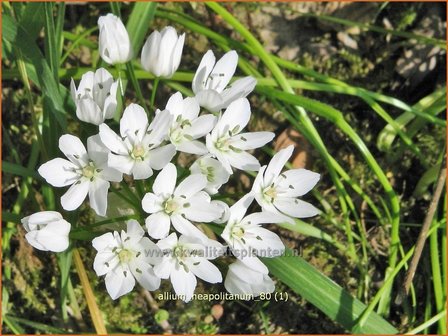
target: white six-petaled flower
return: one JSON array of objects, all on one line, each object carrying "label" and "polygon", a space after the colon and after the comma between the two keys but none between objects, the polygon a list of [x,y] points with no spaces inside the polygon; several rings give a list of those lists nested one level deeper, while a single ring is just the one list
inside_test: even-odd
[{"label": "white six-petaled flower", "polygon": [[200,107],[195,99],[190,97],[183,99],[181,93],[178,92],[171,96],[167,103],[165,110],[158,113],[169,113],[172,117],[172,122],[170,126],[168,135],[171,142],[176,148],[179,151],[194,154],[202,155],[208,152],[205,144],[197,140],[210,132],[214,126],[216,117],[211,114],[207,114],[199,116]]},{"label": "white six-petaled flower", "polygon": [[283,254],[285,247],[278,235],[262,227],[261,224],[272,223],[278,223],[284,221],[283,216],[265,212],[253,213],[245,216],[246,212],[253,200],[253,196],[249,194],[245,196],[233,205],[230,209],[229,219],[221,236],[228,244],[234,256],[251,268],[259,272],[267,272],[266,266],[259,260],[257,256],[272,258],[277,257]]},{"label": "white six-petaled flower", "polygon": [[99,134],[103,142],[110,150],[108,162],[109,166],[114,168],[125,174],[133,175],[134,179],[145,179],[153,175],[153,169],[158,170],[162,169],[172,159],[176,152],[175,147],[171,144],[161,145],[167,134],[171,119],[170,115],[166,113],[158,113],[149,126],[148,124],[148,118],[143,108],[136,104],[130,104],[125,110],[120,121],[120,137],[104,123],[99,126]]},{"label": "white six-petaled flower", "polygon": [[118,17],[110,13],[105,16],[101,16],[98,20],[99,32],[99,52],[102,59],[107,63],[112,65],[124,63],[128,62],[132,57],[132,48],[127,30],[119,17]]},{"label": "white six-petaled flower", "polygon": [[219,161],[209,156],[204,156],[199,158],[191,165],[190,170],[192,174],[201,174],[207,177],[207,185],[205,189],[210,195],[216,194],[221,186],[229,180],[230,174],[223,166]]},{"label": "white six-petaled flower", "polygon": [[318,214],[319,210],[309,203],[297,198],[307,193],[316,185],[320,178],[320,174],[304,169],[293,169],[281,173],[284,166],[293,153],[294,147],[291,145],[286,148],[281,150],[273,157],[268,165],[261,168],[254,182],[251,193],[254,195],[256,200],[261,207],[265,211],[284,216],[285,220],[292,221],[290,217],[303,218],[311,217]]},{"label": "white six-petaled flower", "polygon": [[211,204],[209,195],[204,190],[208,181],[202,174],[195,174],[187,176],[176,188],[177,172],[176,168],[173,163],[168,163],[157,176],[153,185],[153,192],[145,195],[142,201],[142,206],[144,211],[151,214],[146,220],[146,226],[149,234],[152,238],[159,239],[167,237],[170,229],[170,222],[179,233],[199,238],[203,240],[208,240],[204,233],[191,222],[210,222],[217,219],[222,215],[222,211],[218,206]]},{"label": "white six-petaled flower", "polygon": [[212,131],[206,138],[206,144],[209,152],[217,158],[228,172],[232,175],[232,167],[243,170],[254,171],[258,171],[260,167],[258,160],[246,151],[261,147],[272,140],[275,134],[271,132],[253,132],[241,133],[248,123],[251,115],[249,101],[245,98],[240,98],[230,104],[221,117]]},{"label": "white six-petaled flower", "polygon": [[60,213],[53,211],[42,211],[23,218],[21,222],[27,232],[25,237],[30,244],[37,249],[44,251],[61,252],[67,249],[69,245],[69,234],[71,227],[70,223],[63,219],[62,215]]},{"label": "white six-petaled flower", "polygon": [[116,98],[118,83],[117,81],[114,82],[112,75],[106,70],[102,67],[94,72],[89,71],[83,75],[77,89],[72,78],[71,83],[71,94],[76,106],[76,115],[80,120],[97,125],[103,123],[105,119],[113,118],[117,107],[117,98]]},{"label": "white six-petaled flower", "polygon": [[258,296],[263,293],[272,293],[275,289],[275,285],[272,279],[268,276],[268,272],[262,272],[254,270],[249,267],[241,261],[238,260],[229,266],[229,269],[224,282],[224,286],[229,293],[240,295],[242,299],[252,299],[251,295]]},{"label": "white six-petaled flower", "polygon": [[255,78],[250,76],[242,78],[232,83],[230,87],[227,87],[236,69],[238,61],[238,54],[233,50],[228,52],[217,62],[213,53],[210,49],[203,57],[193,79],[192,88],[199,105],[214,113],[229,106],[229,104],[239,98],[246,97],[255,88],[256,82]]},{"label": "white six-petaled flower", "polygon": [[176,294],[180,296],[186,302],[190,301],[197,284],[197,277],[209,283],[217,283],[222,282],[222,276],[218,268],[208,260],[217,258],[217,254],[209,252],[210,246],[204,245],[203,241],[193,237],[182,235],[178,238],[174,232],[166,238],[158,241],[157,245],[164,253],[163,261],[154,267],[154,271],[156,275],[163,279],[170,279]]},{"label": "white six-petaled flower", "polygon": [[170,26],[166,26],[161,32],[155,31],[152,32],[146,41],[142,49],[141,58],[142,67],[147,71],[158,77],[170,78],[176,71],[179,66],[180,62],[185,38],[185,34],[178,36],[176,30]]},{"label": "white six-petaled flower", "polygon": [[143,288],[153,291],[160,287],[160,278],[154,274],[153,267],[161,261],[162,254],[159,248],[148,238],[144,236],[144,231],[138,222],[134,220],[127,221],[127,231],[122,230],[120,235],[117,231],[106,233],[93,239],[92,244],[97,251],[93,266],[95,271],[98,276],[106,275],[105,280],[106,288],[112,299],[116,299],[121,296],[130,292],[135,287],[135,279]]},{"label": "white six-petaled flower", "polygon": [[101,141],[98,135],[89,137],[87,141],[87,151],[79,138],[67,134],[60,137],[59,142],[59,148],[68,159],[56,158],[41,165],[38,172],[47,182],[56,187],[62,187],[71,185],[67,192],[61,197],[61,204],[64,209],[69,211],[77,209],[82,203],[88,194],[91,208],[100,216],[105,216],[107,207],[107,195],[110,185],[110,181],[119,183],[122,179],[122,174],[117,170],[108,166],[108,150]]}]

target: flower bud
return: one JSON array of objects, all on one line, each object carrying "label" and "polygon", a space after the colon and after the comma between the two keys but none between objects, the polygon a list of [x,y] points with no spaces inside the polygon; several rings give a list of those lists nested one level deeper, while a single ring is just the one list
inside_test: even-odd
[{"label": "flower bud", "polygon": [[122,21],[116,16],[110,13],[105,16],[101,16],[98,20],[99,32],[99,49],[100,55],[105,62],[112,65],[120,63],[125,63],[132,58],[132,50],[128,33]]},{"label": "flower bud", "polygon": [[60,213],[53,211],[42,211],[23,218],[21,221],[27,233],[25,237],[30,244],[37,249],[44,251],[62,252],[68,248],[69,244],[69,238],[68,238],[71,226],[68,222],[63,219]]},{"label": "flower bud", "polygon": [[170,78],[175,73],[179,66],[180,62],[185,38],[185,34],[178,36],[176,31],[173,27],[169,26],[164,28],[161,32],[155,31],[151,33],[143,47],[141,57],[141,62],[144,69],[157,77]]},{"label": "flower bud", "polygon": [[112,75],[102,67],[95,72],[89,71],[83,75],[78,87],[76,88],[74,81],[71,81],[71,94],[76,106],[76,115],[81,120],[95,125],[99,125],[107,119],[113,118],[117,107],[117,98],[116,98],[118,82],[113,80]]}]

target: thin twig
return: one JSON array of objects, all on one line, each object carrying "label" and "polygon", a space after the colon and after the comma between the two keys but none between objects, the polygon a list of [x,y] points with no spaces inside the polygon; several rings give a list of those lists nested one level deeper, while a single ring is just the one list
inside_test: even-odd
[{"label": "thin twig", "polygon": [[[146,300],[149,306],[154,313],[156,313],[160,309],[156,301],[148,290],[142,288],[140,292]],[[161,328],[163,329],[165,334],[171,334],[173,333],[172,328],[167,319],[158,323]]]},{"label": "thin twig", "polygon": [[408,270],[406,274],[405,280],[402,289],[397,298],[397,303],[401,303],[403,298],[408,295],[410,286],[412,282],[420,259],[426,240],[428,231],[433,220],[435,212],[441,196],[443,189],[445,185],[446,176],[445,159],[442,165],[444,167],[440,172],[438,179],[436,188],[430,204],[430,205],[417,241],[415,251]]}]

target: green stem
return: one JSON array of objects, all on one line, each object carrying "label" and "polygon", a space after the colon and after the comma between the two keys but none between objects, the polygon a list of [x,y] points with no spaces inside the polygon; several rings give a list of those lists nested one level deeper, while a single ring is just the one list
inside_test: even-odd
[{"label": "green stem", "polygon": [[[154,78],[154,79],[152,91],[151,95],[150,108],[151,110],[154,106],[156,93],[160,79],[157,77]],[[154,109],[155,111],[155,108]]]}]

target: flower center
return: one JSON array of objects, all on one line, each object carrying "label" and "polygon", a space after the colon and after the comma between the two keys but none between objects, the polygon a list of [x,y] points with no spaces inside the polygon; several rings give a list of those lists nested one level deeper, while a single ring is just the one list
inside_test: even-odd
[{"label": "flower center", "polygon": [[179,204],[172,198],[170,198],[166,200],[163,205],[165,213],[166,213],[169,215],[176,211],[178,208],[179,210]]},{"label": "flower center", "polygon": [[130,251],[126,249],[122,249],[118,254],[118,257],[121,263],[128,263],[132,260],[133,256],[133,253]]},{"label": "flower center", "polygon": [[82,174],[85,178],[90,179],[92,179],[94,177],[95,173],[95,168],[93,164],[91,163],[88,164],[88,165],[83,168],[82,169]]},{"label": "flower center", "polygon": [[263,192],[263,193],[268,199],[269,197],[271,201],[277,197],[277,191],[275,187],[271,185],[272,186],[267,187]]},{"label": "flower center", "polygon": [[242,238],[244,236],[245,232],[244,228],[243,228],[240,226],[234,226],[232,230],[232,235],[238,238]]},{"label": "flower center", "polygon": [[145,153],[146,155],[146,151],[145,148],[141,145],[139,144],[134,146],[132,152],[131,151],[131,155],[135,160],[139,160],[143,161],[144,159]]},{"label": "flower center", "polygon": [[207,181],[209,182],[213,182],[214,180],[214,168],[210,166],[200,165],[200,167],[201,173],[207,177]]}]

